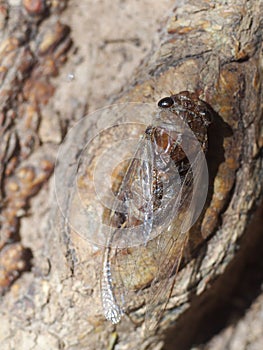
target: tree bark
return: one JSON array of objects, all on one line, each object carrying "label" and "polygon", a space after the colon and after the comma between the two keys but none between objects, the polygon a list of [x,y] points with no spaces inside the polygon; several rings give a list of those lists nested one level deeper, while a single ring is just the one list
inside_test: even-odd
[{"label": "tree bark", "polygon": [[[263,172],[262,59],[263,1],[230,0],[214,2],[184,0],[172,6],[155,38],[151,49],[130,78],[129,83],[123,78],[128,55],[136,55],[136,44],[147,47],[140,37],[129,37],[129,30],[119,40],[119,18],[112,20],[112,28],[107,21],[107,4],[101,2],[97,8],[76,6],[77,2],[24,1],[17,7],[10,2],[1,2],[2,42],[0,52],[2,86],[1,91],[1,247],[0,258],[1,266],[0,285],[3,298],[1,309],[3,324],[0,334],[1,348],[36,349],[187,349],[199,344],[201,348],[235,349],[237,341],[240,349],[261,349],[263,324],[260,312],[262,271],[260,257],[262,242],[262,180]],[[54,168],[58,147],[69,128],[85,114],[101,106],[109,96],[106,82],[110,84],[114,74],[102,78],[101,67],[107,72],[105,60],[114,64],[116,51],[121,52],[116,70],[120,75],[123,85],[121,92],[112,94],[108,102],[156,102],[162,97],[185,90],[197,92],[214,110],[214,121],[209,130],[208,141],[209,194],[201,219],[189,234],[188,247],[184,265],[178,273],[170,301],[157,330],[152,334],[143,334],[144,299],[147,289],[133,303],[130,314],[116,327],[105,320],[102,313],[99,286],[102,252],[72,229],[58,208],[53,181],[48,181]],[[73,160],[85,147],[87,134],[86,128],[75,128],[64,145]],[[102,29],[91,29],[95,11],[102,16]],[[87,51],[81,46],[86,34],[92,46]],[[96,122],[90,123],[88,118],[89,133],[97,128]],[[102,30],[102,45],[98,45],[96,36]],[[57,167],[62,180],[65,169]],[[65,194],[70,193],[70,182],[65,187]],[[147,12],[149,4],[145,2],[142,6]],[[109,85],[112,93],[117,86]],[[128,5],[124,13],[131,11]]]}]

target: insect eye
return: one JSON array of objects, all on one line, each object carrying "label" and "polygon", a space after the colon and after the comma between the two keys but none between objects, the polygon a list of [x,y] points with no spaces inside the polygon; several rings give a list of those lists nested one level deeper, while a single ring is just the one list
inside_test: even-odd
[{"label": "insect eye", "polygon": [[171,107],[174,103],[173,99],[170,97],[166,97],[162,99],[158,102],[158,107],[163,108],[167,108]]}]

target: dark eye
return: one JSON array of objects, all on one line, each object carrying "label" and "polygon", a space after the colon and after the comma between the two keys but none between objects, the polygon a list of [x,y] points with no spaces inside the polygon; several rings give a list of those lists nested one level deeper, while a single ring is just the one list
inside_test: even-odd
[{"label": "dark eye", "polygon": [[167,108],[171,107],[174,103],[173,99],[170,97],[166,97],[162,99],[158,102],[158,107],[163,108]]}]

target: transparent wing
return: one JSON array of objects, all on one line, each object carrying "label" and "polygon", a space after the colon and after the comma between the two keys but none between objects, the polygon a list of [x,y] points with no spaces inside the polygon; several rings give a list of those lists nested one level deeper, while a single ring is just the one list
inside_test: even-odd
[{"label": "transparent wing", "polygon": [[[179,206],[180,202],[181,181],[178,170],[169,154],[170,149],[168,145],[170,141],[175,148],[176,141],[166,139],[165,143],[158,146],[156,142],[159,138],[155,135],[150,142],[144,144],[140,144],[134,158],[131,162],[120,188],[119,195],[123,199],[127,205],[127,215],[126,220],[121,228],[113,232],[110,237],[111,241],[109,243],[110,248],[106,248],[106,256],[104,260],[104,271],[108,270],[108,277],[110,277],[112,285],[110,287],[111,299],[115,298],[114,301],[114,307],[119,306],[118,321],[120,320],[125,301],[134,300],[135,292],[150,284],[158,272],[158,263],[160,259],[154,248],[154,237],[161,234],[165,226],[167,227]],[[139,229],[134,224],[134,208],[142,209],[143,215],[140,219],[143,223]],[[132,247],[130,240],[131,234],[133,238],[136,231],[140,239],[140,246]],[[140,199],[142,204],[138,205],[139,201],[134,197],[131,199],[136,200],[136,206],[130,199],[130,195],[134,196],[134,192]],[[161,205],[156,201],[160,191],[163,199]],[[165,254],[165,249],[159,249],[159,252],[163,251]],[[126,246],[127,249],[119,248]],[[115,314],[113,322],[115,323]]]},{"label": "transparent wing", "polygon": [[[111,210],[111,214],[109,222],[110,227],[106,246],[103,257],[103,265],[101,279],[101,286],[102,300],[105,317],[113,323],[119,323],[125,307],[125,301],[129,292],[128,281],[123,278],[122,268],[134,265],[134,259],[130,259],[128,252],[130,246],[136,244],[136,238],[139,243],[146,244],[152,231],[153,219],[153,188],[152,169],[154,160],[152,143],[147,138],[146,133],[140,142],[134,155],[129,164],[120,186],[116,199]],[[120,224],[118,228],[113,227],[114,216],[118,213],[120,218]],[[120,202],[122,203],[120,213],[119,206]],[[117,258],[121,255],[122,259]]]},{"label": "transparent wing", "polygon": [[181,195],[180,206],[176,216],[172,222],[168,230],[159,236],[156,245],[158,265],[158,270],[154,279],[153,280],[149,289],[149,296],[146,305],[146,311],[145,324],[146,330],[153,330],[158,324],[165,310],[173,289],[178,271],[182,260],[184,251],[188,240],[188,233],[185,231],[191,227],[195,215],[194,210],[198,201],[198,195],[194,190],[201,184],[204,167],[204,154],[200,151],[197,155],[195,160],[192,164],[185,176],[181,189]]},{"label": "transparent wing", "polygon": [[[121,184],[118,196],[126,206],[124,219],[120,228],[111,231],[104,256],[102,283],[102,297],[104,304],[105,316],[115,324],[120,320],[127,301],[134,300],[135,292],[149,286],[146,302],[146,317],[145,324],[148,329],[153,329],[158,323],[168,303],[187,241],[187,232],[198,216],[195,211],[198,197],[196,190],[201,182],[204,165],[204,152],[193,151],[194,156],[189,153],[188,162],[176,161],[171,156],[171,149],[177,147],[176,137],[171,140],[160,130],[160,134],[152,138],[152,142],[140,143],[134,157],[131,161]],[[161,205],[155,203],[156,195],[161,188],[162,195]],[[140,247],[132,247],[134,240],[141,243]],[[177,148],[180,153],[180,137]],[[118,211],[116,206],[112,212],[114,213]],[[190,138],[186,138],[186,142],[191,142]],[[135,239],[134,232],[139,236]],[[183,169],[177,170],[184,164]],[[162,185],[158,185],[158,180]]]}]

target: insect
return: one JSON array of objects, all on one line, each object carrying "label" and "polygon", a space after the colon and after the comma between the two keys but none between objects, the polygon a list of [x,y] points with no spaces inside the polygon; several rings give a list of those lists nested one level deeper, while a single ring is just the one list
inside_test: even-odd
[{"label": "insect", "polygon": [[[205,159],[208,143],[207,131],[212,119],[212,111],[208,104],[198,98],[197,94],[184,91],[178,94],[163,98],[158,103],[158,111],[153,118],[152,124],[145,129],[134,155],[127,163],[123,177],[119,180],[116,193],[116,202],[111,209],[106,212],[107,223],[111,228],[107,240],[103,256],[103,264],[101,276],[101,291],[102,303],[105,317],[114,324],[118,323],[126,311],[128,301],[131,290],[135,293],[143,289],[147,289],[146,312],[147,327],[154,328],[158,323],[169,301],[188,238],[188,231],[197,219],[201,212],[206,198],[208,177]],[[134,247],[129,246],[129,231],[134,229],[141,238],[142,244]],[[127,239],[127,249],[122,247]]]}]

